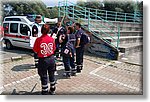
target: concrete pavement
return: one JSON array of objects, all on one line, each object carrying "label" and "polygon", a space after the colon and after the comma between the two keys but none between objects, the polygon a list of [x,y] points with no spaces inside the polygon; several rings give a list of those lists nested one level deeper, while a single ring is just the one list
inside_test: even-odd
[{"label": "concrete pavement", "polygon": [[12,61],[16,59],[20,59],[26,57],[31,57],[32,53],[33,54],[32,50],[20,48],[17,48],[17,47],[11,50],[7,50],[5,47],[1,47],[3,48],[0,48],[0,57],[1,55],[0,63],[4,63]]},{"label": "concrete pavement", "polygon": [[[142,74],[143,67],[139,65],[135,65],[118,61],[114,61],[96,57],[92,56],[88,54],[84,56],[84,67],[82,72],[77,74],[77,76],[73,76],[69,79],[66,79],[63,75],[64,68],[61,64],[57,66],[56,79],[57,77],[57,84],[56,95],[87,95],[109,95],[124,94],[131,95],[129,94],[136,95],[134,94],[142,95],[143,93],[143,72]],[[34,66],[34,60],[32,57],[28,57],[21,60],[6,63],[2,63],[0,72],[2,81],[0,86],[0,90],[1,94],[6,95],[40,95],[41,88],[39,76],[38,76],[36,67],[35,69]]]}]

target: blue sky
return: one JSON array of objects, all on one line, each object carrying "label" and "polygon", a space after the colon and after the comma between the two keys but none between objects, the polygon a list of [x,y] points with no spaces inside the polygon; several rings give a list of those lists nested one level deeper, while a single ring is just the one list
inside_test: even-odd
[{"label": "blue sky", "polygon": [[[52,6],[50,7],[54,6],[58,6],[58,2],[61,1],[65,1],[63,0],[41,0],[48,6]],[[76,0],[71,0],[72,3],[76,3],[78,1]]]}]

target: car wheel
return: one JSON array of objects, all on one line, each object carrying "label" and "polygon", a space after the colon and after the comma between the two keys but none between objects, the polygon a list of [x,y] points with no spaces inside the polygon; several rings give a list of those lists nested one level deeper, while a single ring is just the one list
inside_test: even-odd
[{"label": "car wheel", "polygon": [[6,49],[10,50],[10,49],[14,48],[13,47],[10,41],[6,41]]}]

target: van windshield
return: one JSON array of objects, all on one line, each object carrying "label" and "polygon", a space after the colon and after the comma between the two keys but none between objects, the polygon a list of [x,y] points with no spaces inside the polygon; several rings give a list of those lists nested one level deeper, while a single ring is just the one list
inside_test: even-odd
[{"label": "van windshield", "polygon": [[27,16],[27,18],[30,22],[34,22],[34,17],[32,16]]}]

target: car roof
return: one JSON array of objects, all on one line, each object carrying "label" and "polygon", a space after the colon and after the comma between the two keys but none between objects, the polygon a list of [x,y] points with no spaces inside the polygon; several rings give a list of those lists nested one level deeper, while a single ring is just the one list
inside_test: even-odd
[{"label": "car roof", "polygon": [[[33,21],[32,21],[28,18],[27,17],[29,16],[8,16],[4,18],[4,21],[5,22],[7,21],[5,19],[10,18],[20,18],[22,20],[20,21],[14,21],[17,22],[23,22],[28,24],[31,25],[35,22]],[[44,24],[43,20],[40,24]],[[8,22],[10,22],[9,20]],[[11,22],[13,22],[12,20]]]},{"label": "car roof", "polygon": [[28,17],[26,16],[7,16],[4,18],[9,17],[18,17],[16,18],[20,17],[18,18],[23,17]]}]

